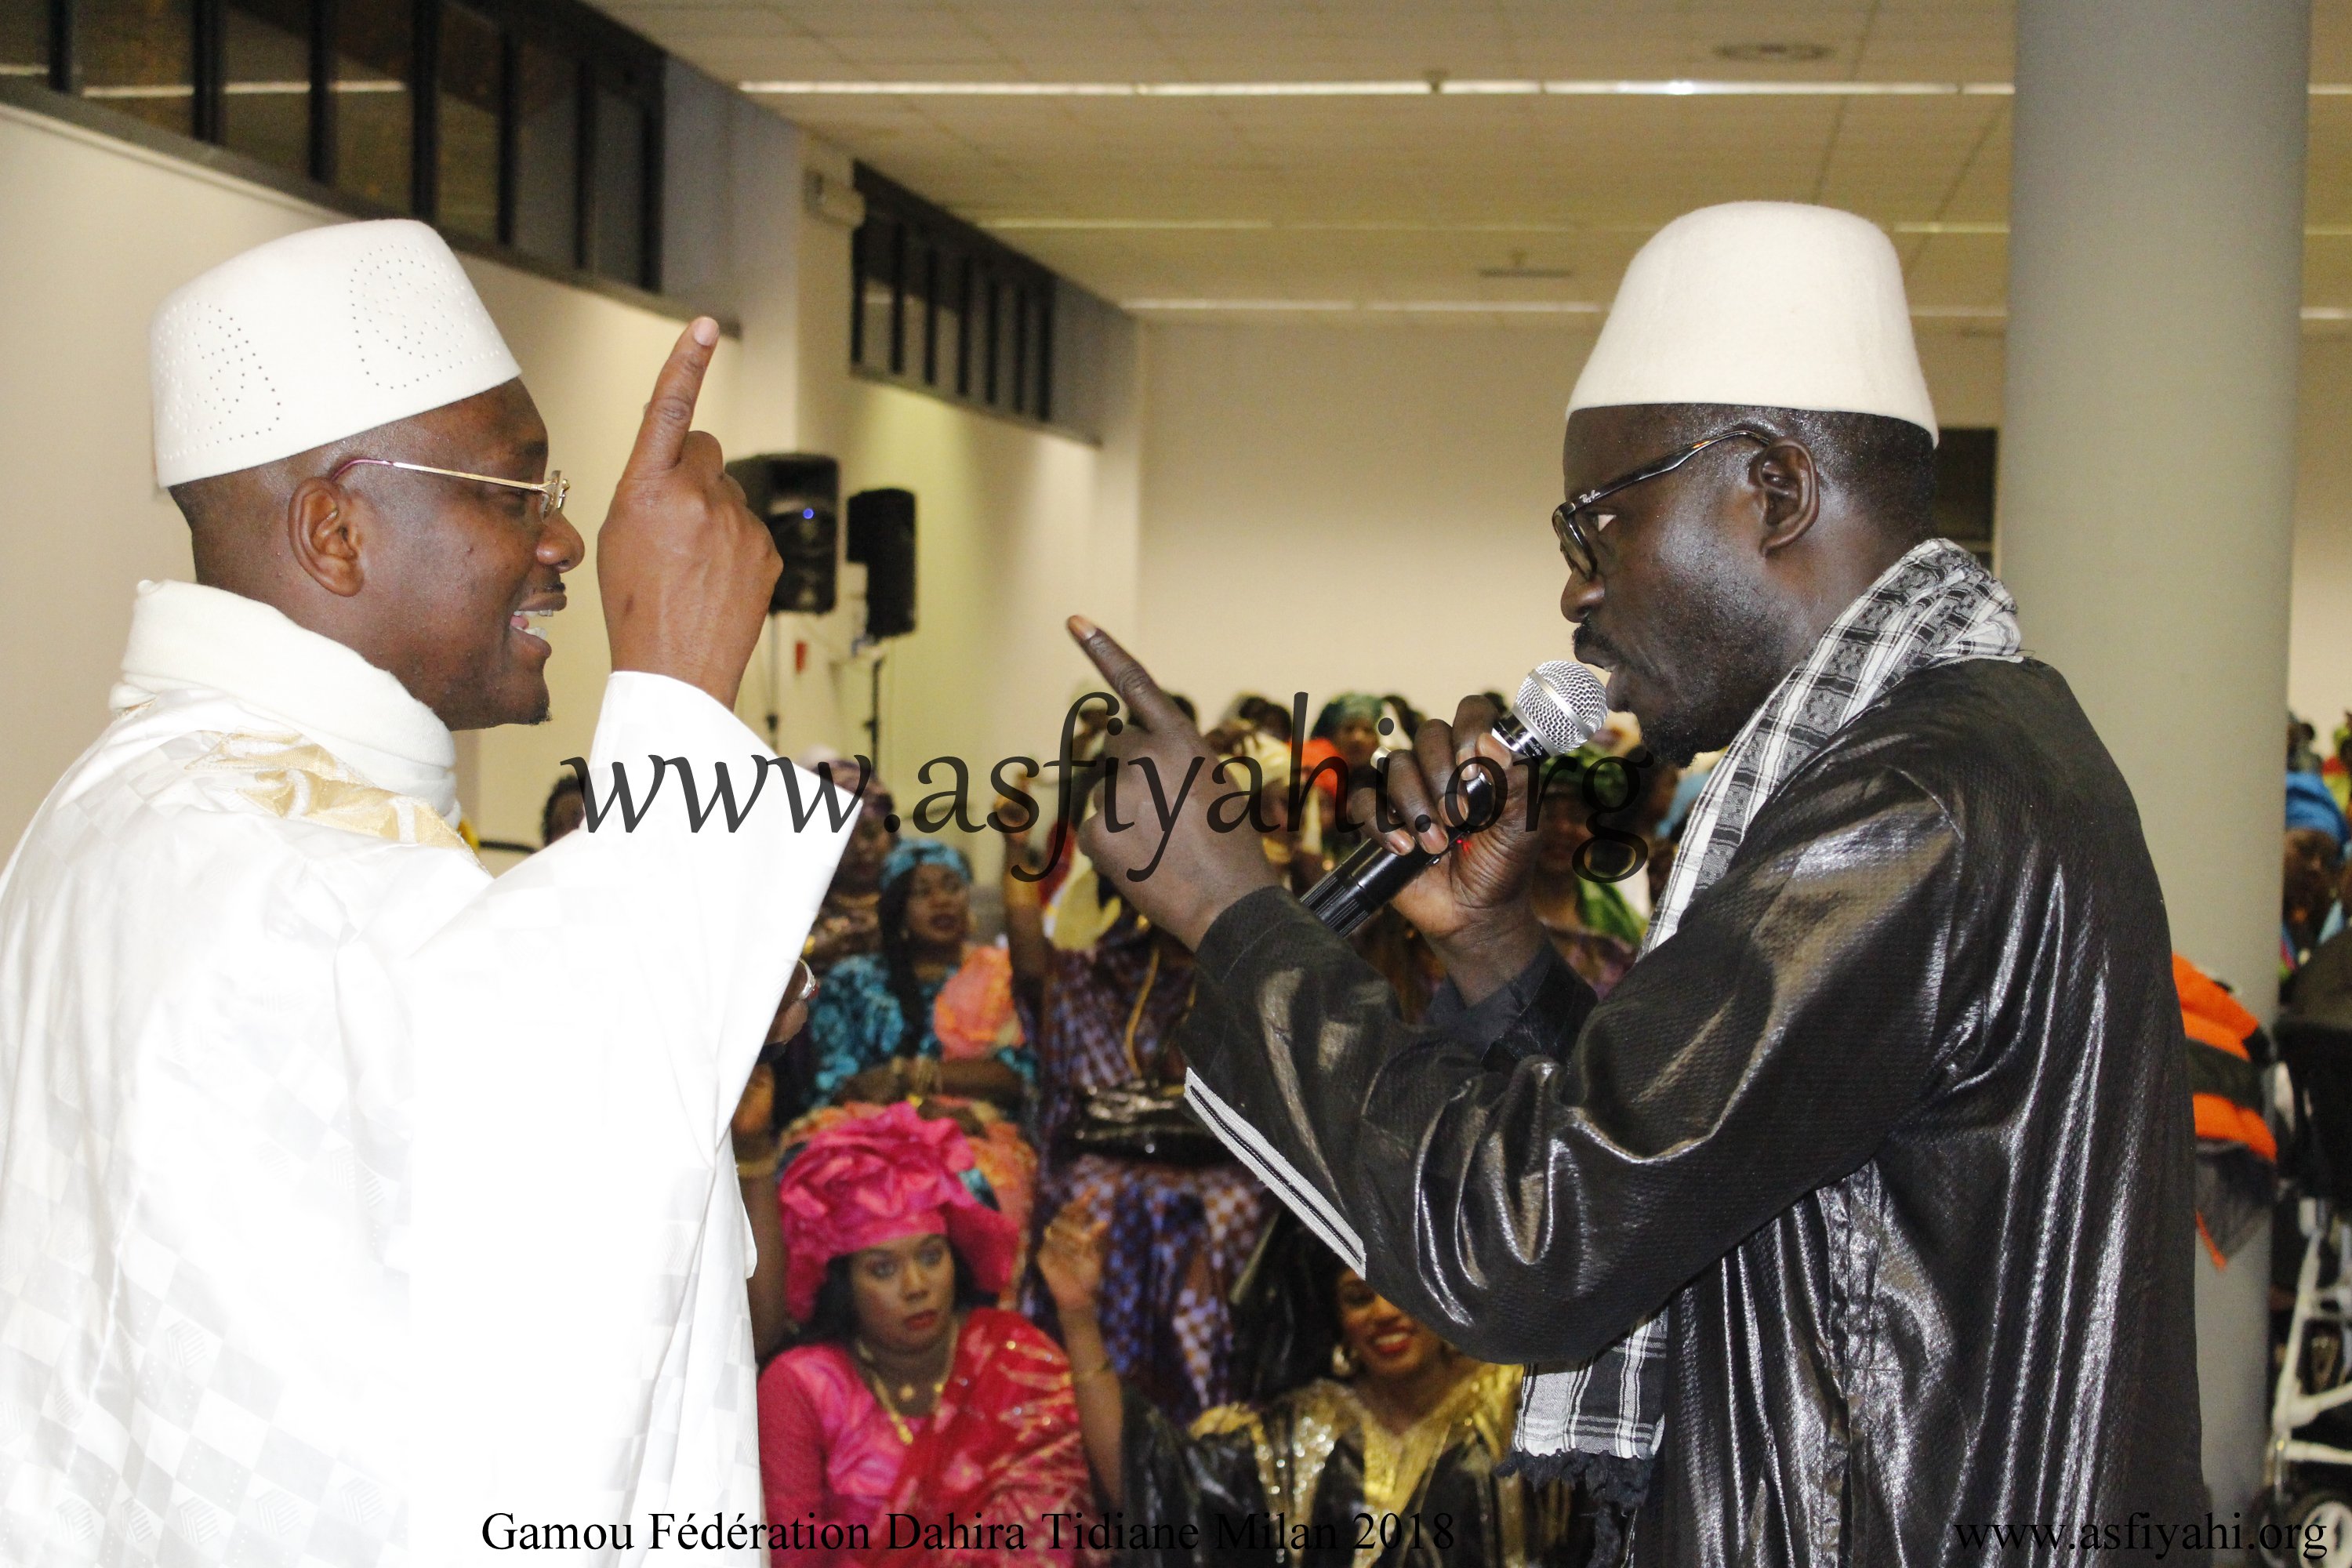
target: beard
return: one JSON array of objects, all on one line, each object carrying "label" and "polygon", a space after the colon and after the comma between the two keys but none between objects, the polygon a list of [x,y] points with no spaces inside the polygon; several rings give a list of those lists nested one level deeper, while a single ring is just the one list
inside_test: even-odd
[{"label": "beard", "polygon": [[[1652,690],[1631,702],[1646,749],[1675,766],[1687,766],[1698,753],[1726,747],[1787,671],[1789,662],[1777,653],[1786,630],[1785,611],[1771,603],[1751,584],[1702,570],[1675,581],[1673,593],[1657,610],[1643,613],[1644,641],[1660,652],[1656,661],[1640,666]],[[1604,635],[1580,625],[1574,641],[1578,657],[1615,671],[1629,663],[1621,648]]]}]

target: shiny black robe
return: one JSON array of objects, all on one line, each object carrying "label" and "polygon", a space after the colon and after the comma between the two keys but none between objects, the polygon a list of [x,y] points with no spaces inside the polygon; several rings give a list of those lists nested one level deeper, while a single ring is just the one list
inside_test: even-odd
[{"label": "shiny black robe", "polygon": [[[1995,1551],[1970,1531],[2112,1531],[2099,1562],[2153,1561],[2165,1529],[2203,1524],[2192,1307],[2191,1120],[2164,906],[2128,789],[2060,677],[2044,665],[1975,660],[1914,673],[1837,734],[1759,811],[1730,867],[1603,1003],[1549,952],[1496,996],[1403,1024],[1382,981],[1282,891],[1260,891],[1224,912],[1201,945],[1202,1002],[1182,1047],[1192,1068],[1339,1208],[1365,1241],[1370,1283],[1402,1308],[1482,1360],[1580,1361],[1670,1302],[1664,1447],[1633,1542],[1637,1564],[1914,1564],[2077,1560],[2051,1547]],[[2162,1548],[2168,1564],[2205,1559],[2177,1532]]]}]

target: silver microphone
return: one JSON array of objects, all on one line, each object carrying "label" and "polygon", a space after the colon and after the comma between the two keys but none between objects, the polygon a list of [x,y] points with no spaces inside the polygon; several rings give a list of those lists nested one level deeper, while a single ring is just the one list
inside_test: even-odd
[{"label": "silver microphone", "polygon": [[[1530,672],[1518,689],[1513,711],[1499,718],[1491,731],[1515,758],[1528,762],[1573,752],[1601,728],[1608,715],[1602,686],[1581,665],[1562,660],[1547,662]],[[1400,856],[1374,839],[1366,841],[1303,896],[1302,903],[1329,928],[1344,937],[1358,929],[1439,857],[1419,847]],[[1475,826],[1453,832],[1455,842],[1491,822],[1502,808],[1487,768],[1466,766],[1457,771],[1454,789],[1465,805],[1463,822]]]}]

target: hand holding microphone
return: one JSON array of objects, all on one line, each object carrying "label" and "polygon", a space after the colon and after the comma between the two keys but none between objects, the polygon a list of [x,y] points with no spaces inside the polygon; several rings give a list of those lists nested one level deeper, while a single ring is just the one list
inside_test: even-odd
[{"label": "hand holding microphone", "polygon": [[[1482,908],[1516,896],[1525,884],[1527,830],[1526,785],[1533,768],[1581,744],[1607,720],[1602,689],[1586,670],[1566,660],[1538,666],[1520,686],[1514,714],[1499,714],[1482,697],[1464,700],[1451,727],[1434,720],[1423,725],[1410,753],[1393,753],[1387,765],[1386,807],[1371,787],[1357,788],[1349,798],[1349,819],[1366,826],[1372,837],[1304,896],[1305,906],[1339,934],[1348,935],[1409,887],[1451,846],[1462,847],[1455,858],[1457,894],[1470,894]],[[1490,831],[1506,828],[1514,807],[1520,813],[1515,840],[1477,850],[1472,847]],[[1439,936],[1416,917],[1413,923],[1434,940]]]},{"label": "hand holding microphone", "polygon": [[[1388,819],[1406,825],[1380,831],[1375,793],[1367,786],[1350,795],[1349,818],[1372,825],[1373,838],[1307,896],[1307,904],[1343,934],[1391,899],[1435,947],[1466,997],[1474,1001],[1526,967],[1544,939],[1525,898],[1534,837],[1526,822],[1532,758],[1570,752],[1600,726],[1607,712],[1597,682],[1579,667],[1563,662],[1541,666],[1521,689],[1517,716],[1499,715],[1481,698],[1465,700],[1451,725],[1433,720],[1387,765]],[[1080,616],[1068,628],[1124,707],[1120,721],[1105,742],[1104,760],[1118,763],[1117,815],[1097,808],[1081,831],[1081,845],[1099,873],[1142,913],[1194,949],[1220,913],[1247,895],[1282,880],[1260,849],[1258,834],[1234,820],[1219,823],[1212,804],[1233,794],[1237,781],[1229,759],[1213,752],[1139,663],[1106,633]],[[1446,824],[1489,824],[1454,843]],[[1444,798],[1459,770],[1460,784],[1450,816]],[[1503,782],[1501,810],[1493,809],[1495,774]],[[1475,754],[1493,765],[1463,767]]]}]

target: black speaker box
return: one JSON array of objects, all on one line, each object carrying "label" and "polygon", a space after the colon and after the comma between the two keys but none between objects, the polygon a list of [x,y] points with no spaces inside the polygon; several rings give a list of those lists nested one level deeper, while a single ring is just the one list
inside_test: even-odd
[{"label": "black speaker box", "polygon": [[744,489],[750,509],[767,524],[783,564],[772,597],[770,613],[826,614],[835,606],[839,490],[838,464],[829,457],[803,454],[765,454],[731,462],[727,470]]},{"label": "black speaker box", "polygon": [[867,566],[866,637],[877,640],[909,634],[916,626],[916,497],[903,489],[879,489],[852,494],[847,504],[847,559]]}]

